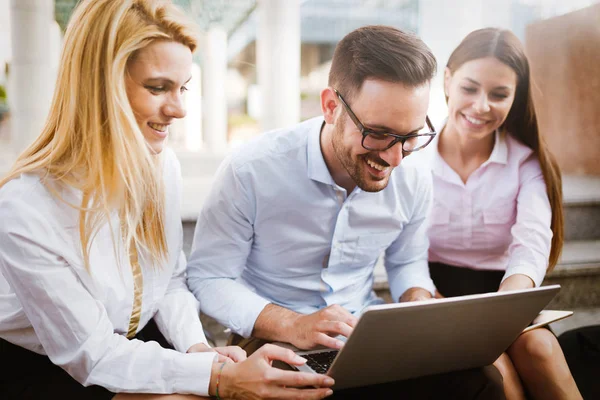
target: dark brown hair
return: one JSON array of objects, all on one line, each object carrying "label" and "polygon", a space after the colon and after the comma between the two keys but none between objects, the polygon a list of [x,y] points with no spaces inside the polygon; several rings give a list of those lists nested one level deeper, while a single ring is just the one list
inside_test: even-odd
[{"label": "dark brown hair", "polygon": [[564,237],[564,219],[562,205],[562,185],[561,172],[555,159],[549,150],[539,131],[536,114],[531,92],[532,87],[529,64],[522,45],[517,37],[511,31],[494,28],[485,28],[469,33],[451,55],[446,66],[452,74],[465,63],[472,60],[488,57],[494,57],[514,70],[517,76],[517,85],[514,101],[502,129],[533,150],[537,154],[546,185],[547,193],[552,211],[551,227],[553,234],[549,259],[548,271],[552,270],[558,261],[562,248]]},{"label": "dark brown hair", "polygon": [[435,58],[431,51],[423,41],[415,35],[392,27],[375,25],[359,28],[346,35],[336,46],[329,75],[329,85],[335,88],[347,99],[351,99],[360,89],[364,81],[368,79],[377,79],[390,82],[399,82],[411,87],[417,87],[431,80],[435,74],[437,65]]}]

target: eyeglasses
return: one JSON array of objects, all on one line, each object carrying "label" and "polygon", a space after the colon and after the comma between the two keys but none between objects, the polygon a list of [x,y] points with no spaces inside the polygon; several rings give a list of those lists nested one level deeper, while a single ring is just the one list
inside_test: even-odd
[{"label": "eyeglasses", "polygon": [[373,131],[366,128],[359,120],[338,91],[333,89],[343,105],[348,114],[362,135],[362,145],[366,150],[377,151],[384,151],[390,148],[400,141],[403,152],[408,153],[420,150],[427,146],[437,134],[427,115],[426,122],[430,132],[404,135],[400,135],[384,132]]}]

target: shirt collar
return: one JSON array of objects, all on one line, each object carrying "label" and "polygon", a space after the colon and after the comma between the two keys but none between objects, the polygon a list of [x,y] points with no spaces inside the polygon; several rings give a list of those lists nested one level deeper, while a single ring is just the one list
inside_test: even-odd
[{"label": "shirt collar", "polygon": [[307,152],[307,167],[308,177],[313,180],[330,185],[334,185],[335,184],[326,164],[322,152],[320,144],[320,135],[325,123],[323,117],[314,118],[314,123],[311,123],[308,129]]},{"label": "shirt collar", "polygon": [[493,163],[507,164],[508,160],[508,150],[506,140],[506,133],[497,129],[495,132],[495,141],[493,150],[488,160],[484,164],[490,163],[495,162]]}]

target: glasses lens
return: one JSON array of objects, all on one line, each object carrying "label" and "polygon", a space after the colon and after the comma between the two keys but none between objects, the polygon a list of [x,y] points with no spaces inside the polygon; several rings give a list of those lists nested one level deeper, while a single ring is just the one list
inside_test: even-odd
[{"label": "glasses lens", "polygon": [[409,152],[419,150],[428,145],[430,141],[431,141],[433,137],[431,136],[416,136],[418,137],[413,137],[405,141],[403,145],[403,149],[404,151]]},{"label": "glasses lens", "polygon": [[[363,145],[366,149],[377,151],[383,151],[389,148],[392,143],[396,140],[396,137],[383,134],[368,133],[364,138]],[[433,136],[425,135],[410,138],[405,141],[402,147],[405,152],[410,152],[420,150],[429,144],[433,138]]]},{"label": "glasses lens", "polygon": [[380,150],[382,151],[388,148],[391,143],[395,140],[395,137],[384,134],[369,133],[364,137],[363,146],[366,148],[372,150]]}]

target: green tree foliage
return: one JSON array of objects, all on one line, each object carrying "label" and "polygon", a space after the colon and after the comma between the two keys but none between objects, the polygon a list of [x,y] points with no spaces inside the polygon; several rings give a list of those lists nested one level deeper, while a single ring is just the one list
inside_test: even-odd
[{"label": "green tree foliage", "polygon": [[55,0],[55,18],[62,30],[64,32],[73,10],[79,1],[80,0]]}]

